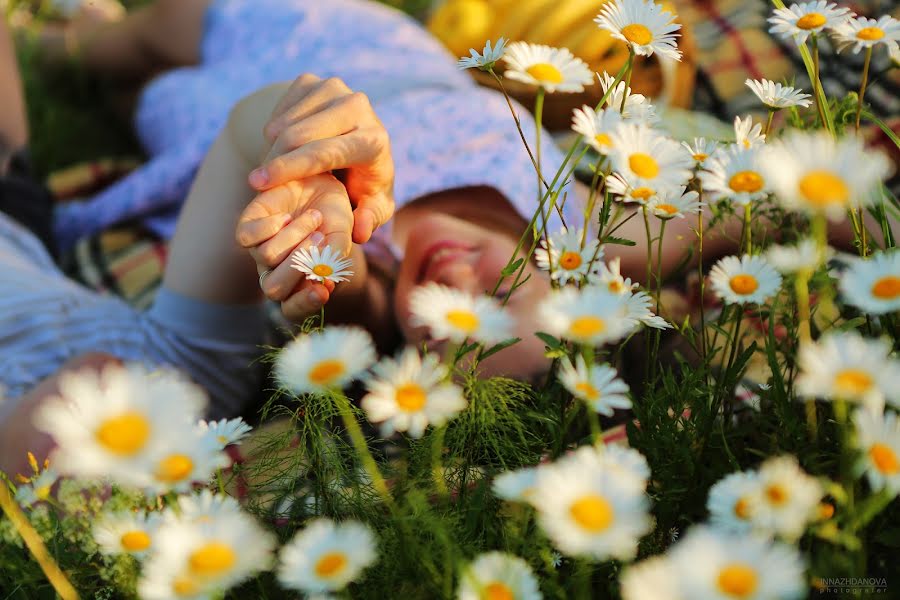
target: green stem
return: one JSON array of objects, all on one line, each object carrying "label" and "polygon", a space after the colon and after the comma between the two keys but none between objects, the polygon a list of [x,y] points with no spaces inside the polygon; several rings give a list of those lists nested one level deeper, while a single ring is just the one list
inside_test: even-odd
[{"label": "green stem", "polygon": [[768,115],[767,123],[764,134],[768,142],[768,137],[770,132],[774,117],[776,111],[774,109],[770,109]]},{"label": "green stem", "polygon": [[432,474],[435,486],[438,496],[442,499],[446,499],[449,495],[443,468],[443,449],[446,430],[446,426],[441,426],[436,429],[432,436],[432,454],[431,458],[432,466]]},{"label": "green stem", "polygon": [[[620,108],[620,112],[623,116],[627,98],[630,92],[630,86],[633,70],[633,66],[635,55],[634,50],[629,43],[629,56],[625,66],[626,70],[626,74],[625,79],[626,83],[625,88],[623,91],[623,95]],[[617,82],[614,86],[618,85]]]},{"label": "green stem", "polygon": [[[707,342],[705,322],[705,304],[704,300],[705,290],[705,277],[703,265],[704,218],[702,205],[698,212],[698,260],[699,294],[700,329],[701,337],[700,342],[701,356],[705,361],[707,350]],[[702,204],[703,200],[703,193],[702,184],[698,178],[698,199]]]},{"label": "green stem", "polygon": [[394,502],[386,483],[370,451],[363,433],[353,412],[348,398],[341,393],[337,393],[332,396],[336,403],[352,443],[375,489],[387,506],[394,508]]},{"label": "green stem", "polygon": [[817,36],[813,33],[811,40],[813,59],[813,77],[814,95],[816,103],[817,111],[821,120],[823,127],[828,127],[827,122],[821,100],[823,95],[820,77],[820,71],[819,54]]},{"label": "green stem", "polygon": [[744,235],[746,243],[746,247],[745,254],[752,255],[752,242],[751,203],[748,202],[744,208]]},{"label": "green stem", "polygon": [[645,286],[648,291],[652,291],[652,235],[650,229],[648,213],[646,205],[642,205],[642,210],[647,246],[646,278]]},{"label": "green stem", "polygon": [[[489,72],[498,84],[505,98],[510,111],[516,124],[518,132],[536,172],[540,175],[541,173],[538,163],[527,141],[518,116],[511,102],[511,99],[505,88],[500,77],[491,69]],[[549,185],[543,180],[543,186],[549,189]]]},{"label": "green stem", "polygon": [[[794,283],[798,314],[798,338],[801,345],[811,343],[810,306],[808,284],[811,273],[807,270],[802,270],[797,275]],[[815,440],[818,434],[817,415],[815,400],[811,398],[805,401],[805,411],[808,431],[811,441]]]},{"label": "green stem", "polygon": [[861,85],[858,97],[858,104],[855,124],[857,132],[859,130],[860,126],[862,110],[867,86],[870,66],[873,50],[872,45],[866,49]]},{"label": "green stem", "polygon": [[[537,202],[540,203],[543,196],[541,182],[542,182],[541,157],[542,117],[545,96],[546,92],[543,87],[539,87],[536,97],[534,114],[536,134],[536,146],[535,150],[538,187],[537,188]],[[543,214],[544,224],[544,229],[547,229],[548,214]]]}]

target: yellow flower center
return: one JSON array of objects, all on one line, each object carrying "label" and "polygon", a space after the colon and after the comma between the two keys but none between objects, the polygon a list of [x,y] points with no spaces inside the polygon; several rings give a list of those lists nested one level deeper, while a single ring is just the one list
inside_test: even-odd
[{"label": "yellow flower center", "polygon": [[194,463],[188,456],[181,454],[172,454],[159,462],[156,472],[156,478],[162,482],[171,483],[176,483],[182,481],[190,476],[194,468]]},{"label": "yellow flower center", "polygon": [[613,293],[617,294],[621,294],[625,291],[625,287],[624,282],[618,279],[613,279],[608,284],[608,290]]},{"label": "yellow flower center", "polygon": [[588,338],[603,332],[606,328],[605,321],[599,317],[589,316],[575,318],[569,327],[569,331],[572,336],[578,338]]},{"label": "yellow flower center", "polygon": [[470,311],[462,310],[452,310],[447,312],[446,317],[447,322],[454,327],[468,334],[474,333],[480,325],[480,321],[477,315]]},{"label": "yellow flower center", "polygon": [[645,202],[654,195],[655,195],[655,191],[653,189],[646,187],[640,187],[635,189],[631,192],[631,196],[636,199]]},{"label": "yellow flower center", "polygon": [[751,596],[757,588],[758,582],[758,577],[756,571],[748,565],[740,563],[730,563],[723,568],[719,573],[717,582],[719,589],[722,593],[735,598],[745,598]]},{"label": "yellow flower center", "polygon": [[416,384],[410,383],[397,388],[395,394],[395,399],[398,406],[403,410],[409,412],[413,412],[421,410],[426,405],[427,396],[424,390]]},{"label": "yellow flower center", "polygon": [[895,452],[890,447],[885,444],[879,443],[875,443],[870,448],[868,452],[869,456],[876,467],[883,475],[895,475],[900,473],[900,460]]},{"label": "yellow flower center", "polygon": [[192,553],[189,558],[189,563],[191,571],[197,575],[206,576],[216,576],[224,573],[228,571],[234,566],[237,561],[237,555],[234,550],[230,545],[216,541],[208,543]]},{"label": "yellow flower center", "polygon": [[698,162],[702,162],[706,160],[708,158],[708,154],[700,152],[702,153],[699,153],[693,154],[693,159]]},{"label": "yellow flower center", "polygon": [[136,412],[129,412],[106,420],[96,429],[95,436],[98,443],[111,453],[121,456],[132,456],[141,451],[150,437],[151,429],[150,423],[144,415]]},{"label": "yellow flower center", "polygon": [[563,75],[559,69],[553,65],[548,63],[537,63],[527,68],[526,72],[539,82],[557,84],[563,81]]},{"label": "yellow flower center", "polygon": [[785,504],[789,498],[789,493],[781,484],[772,484],[766,487],[765,492],[767,498],[771,504],[778,506]]},{"label": "yellow flower center", "polygon": [[621,32],[624,37],[630,42],[641,46],[649,44],[653,38],[651,31],[645,25],[634,23],[636,24],[630,24],[622,28]]},{"label": "yellow flower center", "polygon": [[860,369],[846,369],[839,372],[835,377],[834,382],[838,395],[847,395],[854,396],[865,393],[873,386],[874,382],[870,374]]},{"label": "yellow flower center", "polygon": [[629,168],[638,176],[647,179],[652,179],[658,176],[660,169],[659,165],[655,159],[649,155],[644,153],[635,153],[629,156]]},{"label": "yellow flower center", "polygon": [[45,486],[41,486],[35,489],[35,496],[40,500],[45,501],[49,498],[51,490],[51,486]]},{"label": "yellow flower center", "polygon": [[224,445],[226,444],[228,440],[226,436],[222,435],[218,435],[217,437],[216,435],[216,439],[219,444]]},{"label": "yellow flower center", "polygon": [[755,193],[760,191],[764,185],[764,179],[760,174],[754,171],[741,171],[732,176],[729,182],[729,187],[736,192]]},{"label": "yellow flower center", "polygon": [[809,13],[798,19],[796,25],[799,28],[805,30],[810,30],[818,28],[824,25],[827,21],[826,17],[819,13]]},{"label": "yellow flower center", "polygon": [[732,277],[729,281],[729,286],[736,294],[743,295],[749,295],[755,292],[759,286],[758,280],[753,276],[749,274],[739,274]]},{"label": "yellow flower center", "polygon": [[612,147],[612,141],[608,134],[600,133],[596,135],[595,134],[594,138],[598,145],[606,147]]},{"label": "yellow flower center", "polygon": [[122,535],[120,541],[122,547],[129,552],[140,552],[145,550],[151,546],[151,538],[146,532],[137,530],[128,532]]},{"label": "yellow flower center", "polygon": [[818,515],[821,520],[825,520],[829,519],[833,517],[835,512],[835,508],[832,504],[825,502],[819,504],[818,511]]},{"label": "yellow flower center", "polygon": [[850,191],[843,179],[831,172],[822,170],[808,172],[799,182],[799,190],[808,203],[816,207],[824,207],[830,204],[837,204],[846,205],[850,198]]},{"label": "yellow flower center", "polygon": [[614,519],[614,512],[612,507],[606,499],[596,494],[591,494],[581,498],[572,504],[569,510],[572,517],[579,526],[585,530],[592,533],[598,533],[608,528],[612,523]]},{"label": "yellow flower center", "polygon": [[317,561],[314,569],[316,574],[320,577],[327,578],[331,578],[336,576],[342,572],[346,567],[348,563],[346,554],[342,552],[331,552],[325,554]]},{"label": "yellow flower center", "polygon": [[326,359],[315,365],[310,371],[308,376],[311,382],[317,385],[324,386],[331,384],[345,373],[346,369],[343,361],[336,359]]},{"label": "yellow flower center", "polygon": [[748,138],[744,138],[746,139],[743,139],[742,144],[744,148],[748,149],[752,147],[752,143],[751,142]]},{"label": "yellow flower center", "polygon": [[484,587],[481,597],[481,600],[515,600],[515,596],[512,590],[506,585],[500,582],[492,582]]},{"label": "yellow flower center", "polygon": [[585,398],[592,401],[597,400],[600,396],[600,392],[591,383],[587,382],[579,382],[575,387],[576,391]]},{"label": "yellow flower center", "polygon": [[180,577],[175,579],[172,585],[172,589],[176,596],[182,596],[184,597],[196,595],[200,590],[194,581],[185,577]]},{"label": "yellow flower center", "polygon": [[900,277],[890,275],[878,279],[873,285],[871,289],[872,295],[880,299],[887,300],[894,300],[900,293]]},{"label": "yellow flower center", "polygon": [[739,498],[735,504],[733,509],[735,516],[743,520],[748,520],[751,516],[751,506],[749,501],[744,498]]},{"label": "yellow flower center", "polygon": [[316,275],[322,277],[327,277],[333,274],[333,269],[330,265],[324,264],[320,264],[315,266],[311,271]]},{"label": "yellow flower center", "polygon": [[581,266],[583,260],[579,252],[567,251],[562,254],[559,260],[559,263],[561,267],[567,270],[574,270]]},{"label": "yellow flower center", "polygon": [[673,205],[665,203],[656,204],[655,208],[669,215],[674,215],[679,212],[677,207]]},{"label": "yellow flower center", "polygon": [[876,41],[881,39],[885,36],[885,32],[881,28],[877,27],[866,27],[861,29],[857,33],[857,38],[861,40],[868,41]]}]

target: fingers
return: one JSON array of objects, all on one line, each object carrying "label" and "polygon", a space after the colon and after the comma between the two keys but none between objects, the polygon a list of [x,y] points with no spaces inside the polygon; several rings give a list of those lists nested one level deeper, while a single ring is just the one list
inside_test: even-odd
[{"label": "fingers", "polygon": [[351,90],[340,79],[334,78],[323,80],[311,75],[303,75],[291,87],[273,111],[272,115],[263,132],[267,140],[274,142],[285,128],[291,124],[318,112],[339,98],[353,94]]},{"label": "fingers", "polygon": [[239,222],[236,231],[236,240],[239,245],[244,248],[249,248],[260,244],[274,236],[292,221],[293,217],[289,214],[280,213],[272,215],[266,216],[256,219]]},{"label": "fingers", "polygon": [[357,128],[359,123],[359,111],[355,111],[352,105],[360,103],[352,99],[358,97],[354,94],[336,100],[325,106],[320,111],[289,123],[279,129],[278,134],[264,162],[294,150],[305,144],[315,141],[340,136]]},{"label": "fingers", "polygon": [[288,258],[277,265],[264,279],[262,283],[262,290],[268,299],[277,302],[285,301],[295,291],[297,287],[304,279],[304,274],[292,267],[293,262],[289,257],[300,248],[308,249],[313,246],[323,247],[325,243],[325,235],[316,230],[305,240],[296,247],[288,254]]},{"label": "fingers", "polygon": [[330,297],[330,293],[327,287],[321,283],[304,280],[298,287],[298,288],[288,299],[281,303],[282,312],[286,318],[294,322],[300,322],[320,310],[328,301]]},{"label": "fingers", "polygon": [[392,195],[382,194],[363,197],[354,211],[353,242],[360,244],[367,243],[375,230],[390,220],[394,211],[394,201]]},{"label": "fingers", "polygon": [[293,251],[299,245],[311,235],[323,222],[323,216],[321,212],[315,209],[311,209],[304,212],[297,218],[293,220],[268,240],[257,246],[249,247],[249,252],[258,265],[268,268],[275,268],[283,262]]}]

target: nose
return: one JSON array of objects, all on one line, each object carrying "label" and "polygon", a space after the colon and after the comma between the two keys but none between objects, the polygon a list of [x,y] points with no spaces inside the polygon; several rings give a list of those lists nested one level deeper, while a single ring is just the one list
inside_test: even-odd
[{"label": "nose", "polygon": [[437,274],[436,281],[438,283],[473,294],[479,293],[478,278],[473,265],[466,261],[462,260],[458,260],[447,265]]}]

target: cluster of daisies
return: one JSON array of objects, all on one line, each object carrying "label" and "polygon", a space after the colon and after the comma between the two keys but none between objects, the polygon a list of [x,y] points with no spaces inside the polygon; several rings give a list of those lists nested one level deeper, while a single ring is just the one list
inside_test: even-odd
[{"label": "cluster of daisies", "polygon": [[793,38],[798,44],[805,44],[809,38],[820,35],[831,34],[840,48],[852,48],[855,53],[865,50],[869,51],[878,46],[882,46],[890,52],[896,52],[900,38],[900,21],[884,15],[878,19],[856,16],[850,9],[825,0],[818,0],[810,2],[796,3],[787,8],[776,9],[768,21],[772,26],[770,31],[789,39]]}]

